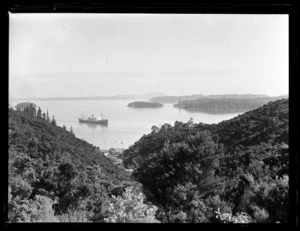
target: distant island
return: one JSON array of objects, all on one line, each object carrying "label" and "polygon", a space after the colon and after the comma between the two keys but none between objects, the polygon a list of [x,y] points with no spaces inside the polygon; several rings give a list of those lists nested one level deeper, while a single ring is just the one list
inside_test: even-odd
[{"label": "distant island", "polygon": [[272,101],[279,100],[279,99],[288,98],[285,96],[279,96],[275,97],[268,97],[246,98],[203,98],[191,100],[185,100],[173,105],[175,107],[183,109],[190,111],[194,111],[210,113],[215,114],[236,113],[241,112],[245,112],[259,107]]},{"label": "distant island", "polygon": [[163,107],[163,104],[158,103],[154,102],[138,101],[134,102],[130,103],[129,102],[128,107],[137,108],[156,108]]},{"label": "distant island", "polygon": [[168,103],[172,104],[177,103],[180,101],[188,100],[192,100],[206,98],[220,99],[221,98],[240,99],[248,99],[264,97],[268,97],[267,95],[257,94],[233,94],[213,95],[207,95],[207,96],[200,94],[195,94],[191,95],[173,96],[159,96],[151,98],[150,101],[160,103]]}]

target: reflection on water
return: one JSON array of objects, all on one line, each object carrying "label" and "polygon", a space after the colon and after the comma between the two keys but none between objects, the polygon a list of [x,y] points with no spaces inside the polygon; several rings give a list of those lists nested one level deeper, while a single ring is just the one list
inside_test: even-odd
[{"label": "reflection on water", "polygon": [[78,125],[81,127],[86,127],[94,129],[99,128],[107,128],[108,126],[108,124],[98,124],[84,123],[80,123],[79,121]]}]

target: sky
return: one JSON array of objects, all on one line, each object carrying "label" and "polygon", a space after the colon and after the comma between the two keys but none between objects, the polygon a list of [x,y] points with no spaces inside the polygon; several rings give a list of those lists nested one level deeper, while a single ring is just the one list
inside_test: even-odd
[{"label": "sky", "polygon": [[40,14],[10,13],[9,18],[9,98],[46,97],[108,96],[119,94],[140,94],[152,92],[161,92],[168,95],[215,94],[263,94],[274,96],[288,93],[288,15],[257,15],[193,14],[67,14],[60,13]]}]

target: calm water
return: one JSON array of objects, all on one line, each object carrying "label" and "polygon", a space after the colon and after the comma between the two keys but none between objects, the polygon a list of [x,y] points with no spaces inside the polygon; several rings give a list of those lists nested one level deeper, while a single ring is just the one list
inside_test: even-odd
[{"label": "calm water", "polygon": [[[143,134],[147,134],[151,132],[151,127],[154,125],[158,126],[167,123],[174,125],[175,121],[187,122],[192,117],[195,123],[201,122],[210,124],[220,122],[237,116],[240,113],[230,114],[209,114],[197,112],[190,112],[180,109],[174,108],[172,104],[165,104],[163,108],[136,109],[127,107],[127,104],[135,100],[30,100],[42,109],[43,112],[49,111],[49,115],[51,119],[54,114],[58,126],[66,125],[68,131],[72,125],[76,137],[83,139],[90,143],[103,149],[116,148],[127,148],[140,138]],[[100,116],[101,112],[108,121],[108,126],[100,125],[83,124],[78,122],[78,117],[82,115],[91,116],[91,115]],[[26,102],[26,100],[9,100],[12,107],[21,102]]]}]

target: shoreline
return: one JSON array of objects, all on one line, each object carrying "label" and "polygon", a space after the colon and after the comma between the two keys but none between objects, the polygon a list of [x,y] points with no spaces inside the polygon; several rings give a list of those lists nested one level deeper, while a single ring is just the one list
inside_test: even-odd
[{"label": "shoreline", "polygon": [[109,153],[110,150],[114,150],[115,153],[119,153],[119,154],[123,153],[126,149],[127,148],[116,148],[102,149],[100,147],[100,151],[105,153]]}]

